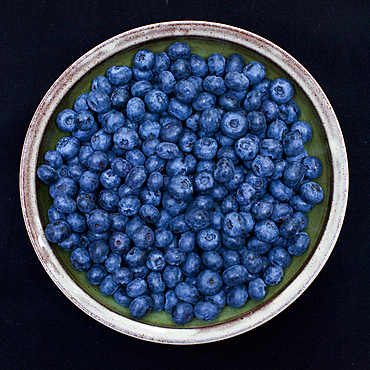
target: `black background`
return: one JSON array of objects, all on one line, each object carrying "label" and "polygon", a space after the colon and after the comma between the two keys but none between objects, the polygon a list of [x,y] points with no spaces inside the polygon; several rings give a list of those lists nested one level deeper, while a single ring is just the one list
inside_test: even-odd
[{"label": "black background", "polygon": [[[147,369],[158,368],[197,369],[208,368],[233,369],[370,369],[369,226],[370,125],[369,118],[370,6],[368,1],[220,1],[201,0],[51,1],[3,1],[0,13],[0,201],[0,360],[2,369],[96,369],[103,368]],[[62,294],[47,275],[34,252],[23,223],[19,199],[18,181],[19,165],[23,141],[31,118],[46,91],[66,68],[90,49],[111,37],[138,26],[164,21],[190,19],[205,20],[223,23],[249,30],[277,44],[293,56],[313,75],[327,95],[337,114],[347,146],[350,168],[350,195],[346,218],[337,244],[325,267],[304,294],[283,312],[265,324],[243,335],[216,343],[194,346],[172,346],[149,343],[120,334],[100,324],[81,311]]]}]

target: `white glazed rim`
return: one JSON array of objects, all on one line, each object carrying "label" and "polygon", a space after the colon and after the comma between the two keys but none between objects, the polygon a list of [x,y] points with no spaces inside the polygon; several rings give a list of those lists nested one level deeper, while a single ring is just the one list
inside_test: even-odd
[{"label": "white glazed rim", "polygon": [[[118,35],[104,42],[88,52],[71,65],[53,84],[40,103],[32,119],[25,139],[20,166],[20,194],[23,216],[28,233],[36,253],[46,271],[57,286],[71,301],[87,314],[101,323],[117,331],[130,336],[153,342],[173,344],[195,344],[212,342],[229,338],[246,332],[266,322],[282,311],[303,293],[312,282],[325,264],[335,245],[343,223],[347,204],[349,180],[347,155],[344,141],[338,121],[331,105],[323,91],[308,71],[291,56],[279,47],[259,36],[242,29],[218,23],[198,21],[174,21],[154,24],[137,28]],[[36,189],[36,171],[38,154],[44,133],[51,117],[61,100],[71,87],[88,71],[106,59],[123,50],[147,41],[180,36],[199,36],[228,41],[250,49],[271,60],[285,71],[301,87],[312,103],[323,125],[332,158],[333,182],[332,202],[326,226],[318,246],[306,265],[290,284],[279,294],[252,313],[225,323],[199,328],[183,329],[159,327],[141,323],[117,314],[96,301],[75,283],[62,266],[45,237],[38,209]]]}]

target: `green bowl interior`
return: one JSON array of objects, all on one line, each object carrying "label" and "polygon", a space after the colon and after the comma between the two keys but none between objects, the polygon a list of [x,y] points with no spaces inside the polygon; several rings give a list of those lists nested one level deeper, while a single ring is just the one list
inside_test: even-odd
[{"label": "green bowl interior", "polygon": [[[332,175],[331,157],[327,140],[322,124],[313,105],[299,86],[293,80],[295,89],[294,99],[301,109],[301,119],[310,123],[313,129],[312,141],[304,145],[309,154],[319,157],[323,164],[323,172],[319,179],[315,180],[321,185],[325,193],[325,198],[323,202],[315,206],[308,216],[308,226],[306,230],[310,237],[310,244],[306,252],[301,256],[293,257],[291,265],[284,269],[284,275],[280,283],[275,286],[268,286],[265,298],[260,301],[249,300],[241,309],[233,309],[225,306],[217,319],[209,323],[204,322],[194,318],[191,322],[181,327],[195,328],[223,323],[252,312],[271,300],[286,288],[303,269],[311,257],[321,238],[322,233],[325,227],[331,203]],[[217,51],[227,57],[233,53],[240,53],[244,58],[245,62],[255,60],[265,64],[267,72],[266,77],[273,79],[279,77],[286,77],[291,79],[284,71],[270,60],[251,50],[230,42],[224,42],[216,39],[201,37],[178,37],[149,41],[118,53],[92,69],[78,81],[74,85],[64,97],[53,114],[44,135],[39,153],[38,165],[42,164],[45,152],[55,148],[57,141],[66,134],[60,131],[55,124],[56,115],[64,109],[73,107],[74,100],[81,94],[90,91],[91,80],[98,75],[104,75],[107,69],[113,65],[125,65],[132,66],[135,53],[144,47],[154,52],[165,51],[172,42],[179,41],[186,42],[191,46],[192,53],[196,53],[205,58]],[[112,297],[106,297],[101,294],[96,286],[92,286],[86,281],[86,272],[78,272],[72,268],[69,260],[70,252],[63,251],[56,245],[52,245],[53,251],[66,271],[81,288],[97,301],[109,309],[124,316],[131,318],[128,308],[119,306]],[[37,193],[39,210],[42,224],[46,226],[48,222],[47,210],[54,203],[48,193],[48,186],[37,180]],[[150,325],[166,327],[180,327],[172,321],[170,315],[163,311],[158,313],[151,313],[141,321]]]}]

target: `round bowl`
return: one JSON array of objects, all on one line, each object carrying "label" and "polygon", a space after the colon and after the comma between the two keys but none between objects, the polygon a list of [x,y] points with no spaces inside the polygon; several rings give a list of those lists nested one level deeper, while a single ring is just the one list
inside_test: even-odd
[{"label": "round bowl", "polygon": [[[20,169],[20,195],[25,224],[35,251],[44,268],[57,286],[73,303],[93,318],[112,329],[130,336],[153,342],[175,344],[193,344],[217,341],[239,335],[259,326],[277,315],[302,294],[323,267],[334,247],[344,219],[348,194],[348,168],[346,150],[340,127],[332,107],[321,88],[305,68],[291,56],[279,47],[257,35],[241,29],[226,25],[199,21],[178,21],[150,25],[131,30],[109,39],[85,54],[68,68],[51,87],[40,103],[31,121],[24,144]],[[195,319],[184,325],[175,325],[166,312],[152,313],[140,321],[132,319],[127,308],[119,306],[112,298],[101,295],[97,287],[88,284],[85,273],[74,270],[69,263],[69,253],[48,242],[44,233],[44,228],[48,222],[47,211],[52,204],[47,185],[38,180],[35,169],[43,162],[43,156],[47,150],[54,149],[57,142],[65,134],[58,129],[55,123],[56,115],[65,108],[72,108],[74,99],[82,93],[89,91],[92,79],[98,75],[104,75],[107,68],[113,65],[133,65],[133,58],[138,49],[149,49],[154,52],[165,51],[169,45],[177,40],[190,44],[192,52],[206,58],[216,51],[227,57],[232,53],[240,53],[246,61],[257,60],[266,66],[268,78],[287,77],[294,83],[295,92],[294,99],[301,109],[301,119],[309,122],[313,129],[313,138],[305,147],[309,154],[318,156],[323,164],[323,173],[317,181],[325,191],[325,199],[308,214],[308,231],[311,241],[309,247],[303,255],[293,258],[290,266],[284,269],[284,277],[278,285],[268,287],[266,297],[260,301],[249,300],[242,308],[236,309],[224,306],[218,318],[208,323]]]}]

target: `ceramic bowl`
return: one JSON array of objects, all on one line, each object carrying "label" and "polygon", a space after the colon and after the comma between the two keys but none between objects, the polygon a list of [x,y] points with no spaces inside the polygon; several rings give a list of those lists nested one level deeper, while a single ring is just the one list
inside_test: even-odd
[{"label": "ceramic bowl", "polygon": [[[226,25],[199,21],[181,21],[155,24],[134,29],[107,40],[84,55],[68,68],[51,87],[39,105],[32,119],[25,139],[20,168],[20,195],[25,224],[35,251],[44,268],[57,286],[76,306],[101,323],[121,333],[148,341],[176,344],[194,344],[216,341],[239,335],[259,326],[274,317],[299,297],[315,278],[324,265],[333,249],[339,234],[345,214],[348,190],[348,166],[345,146],[340,127],[332,107],[321,88],[307,70],[285,51],[259,36],[244,30]],[[278,285],[268,287],[266,297],[261,301],[249,300],[241,309],[223,308],[219,317],[215,321],[207,322],[194,319],[188,324],[180,326],[173,323],[170,316],[164,312],[150,314],[141,321],[132,319],[127,309],[120,306],[110,297],[103,297],[96,287],[89,285],[86,280],[86,273],[77,272],[70,266],[69,253],[48,242],[43,231],[48,222],[47,210],[53,202],[48,193],[48,187],[37,180],[36,169],[43,161],[44,152],[54,148],[57,142],[64,134],[56,128],[55,118],[60,111],[73,106],[74,99],[82,93],[89,91],[92,79],[98,75],[104,75],[108,67],[114,65],[133,65],[133,57],[138,50],[144,48],[157,52],[166,50],[169,45],[176,41],[189,43],[192,51],[206,58],[216,51],[227,57],[232,53],[240,53],[246,61],[256,60],[265,64],[268,78],[286,77],[293,81],[295,90],[294,99],[302,110],[300,119],[310,122],[313,129],[313,139],[305,146],[309,154],[318,156],[322,161],[324,170],[317,182],[323,187],[326,196],[323,202],[315,206],[308,216],[309,221],[307,231],[311,239],[308,249],[303,255],[293,258],[291,265],[285,269],[283,278]]]}]

